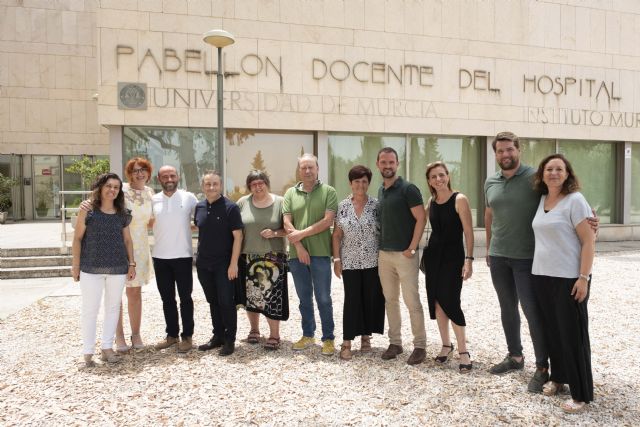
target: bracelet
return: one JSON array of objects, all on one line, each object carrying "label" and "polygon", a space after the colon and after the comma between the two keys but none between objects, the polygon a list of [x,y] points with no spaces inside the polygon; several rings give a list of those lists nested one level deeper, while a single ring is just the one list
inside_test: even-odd
[{"label": "bracelet", "polygon": [[333,261],[334,262],[338,261],[339,262],[342,260],[339,258],[334,258]]},{"label": "bracelet", "polygon": [[465,259],[470,260],[474,261],[472,260],[476,259],[472,256],[465,256]]},{"label": "bracelet", "polygon": [[579,273],[579,278],[584,279],[588,282],[589,281],[589,277],[588,275],[580,274]]},{"label": "bracelet", "polygon": [[127,265],[134,267],[138,266],[137,265],[135,262],[131,262]]}]

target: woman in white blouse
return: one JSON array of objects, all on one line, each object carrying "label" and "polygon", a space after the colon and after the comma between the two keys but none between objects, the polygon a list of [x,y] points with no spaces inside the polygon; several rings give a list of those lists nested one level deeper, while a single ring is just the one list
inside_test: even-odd
[{"label": "woman in white blouse", "polygon": [[348,176],[352,192],[346,199],[339,203],[332,238],[334,262],[334,272],[338,278],[342,277],[344,286],[343,331],[343,342],[339,355],[342,360],[352,359],[351,342],[356,336],[361,336],[360,352],[366,352],[371,350],[370,336],[374,333],[384,333],[384,298],[378,274],[378,241],[379,235],[378,200],[366,194],[373,174],[366,166],[358,165],[350,169]]},{"label": "woman in white blouse", "polygon": [[550,396],[559,393],[568,383],[572,398],[562,403],[561,407],[565,412],[574,413],[583,411],[593,399],[593,385],[587,309],[595,247],[594,232],[588,222],[591,212],[589,205],[579,190],[579,184],[569,161],[561,154],[552,154],[542,161],[535,176],[535,187],[542,195],[532,226],[535,234],[535,250],[532,270],[536,295],[543,312],[543,325],[548,340],[551,365],[550,381],[543,386],[543,394]]}]

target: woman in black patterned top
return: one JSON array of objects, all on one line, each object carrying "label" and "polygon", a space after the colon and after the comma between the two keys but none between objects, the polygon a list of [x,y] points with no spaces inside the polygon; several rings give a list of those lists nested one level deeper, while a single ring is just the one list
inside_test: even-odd
[{"label": "woman in black patterned top", "polygon": [[371,169],[358,165],[351,169],[348,176],[353,193],[340,203],[337,211],[332,239],[334,260],[334,271],[337,277],[342,277],[344,286],[343,333],[343,342],[340,352],[340,359],[347,360],[352,359],[351,342],[357,335],[361,336],[361,352],[371,351],[370,337],[372,333],[384,333],[384,298],[378,274],[378,242],[379,236],[378,201],[367,194],[372,175]]},{"label": "woman in black patterned top", "polygon": [[113,341],[119,315],[120,306],[125,280],[135,279],[135,263],[133,255],[133,247],[129,229],[131,218],[130,212],[125,208],[124,194],[122,190],[122,182],[116,173],[108,173],[98,176],[92,187],[92,210],[88,212],[80,209],[75,230],[72,248],[73,257],[72,274],[74,281],[80,281],[82,296],[82,328],[84,361],[87,366],[93,366],[92,358],[95,350],[97,314],[104,290],[104,313],[101,360],[112,363],[119,361],[119,357],[112,349]]}]

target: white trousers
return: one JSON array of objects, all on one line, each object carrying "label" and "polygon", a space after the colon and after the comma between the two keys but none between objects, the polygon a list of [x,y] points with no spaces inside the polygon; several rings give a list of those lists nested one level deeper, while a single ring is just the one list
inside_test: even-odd
[{"label": "white trousers", "polygon": [[120,306],[125,283],[126,275],[117,275],[95,274],[80,272],[80,284],[82,296],[81,325],[83,341],[83,354],[94,354],[96,341],[96,328],[97,318],[104,289],[104,314],[102,340],[102,349],[112,349],[114,337],[119,317]]}]

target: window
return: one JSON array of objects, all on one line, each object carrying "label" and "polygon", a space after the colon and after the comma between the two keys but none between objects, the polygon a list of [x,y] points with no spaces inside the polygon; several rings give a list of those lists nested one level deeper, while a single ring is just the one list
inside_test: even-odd
[{"label": "window", "polygon": [[354,165],[364,165],[372,170],[372,179],[368,193],[374,197],[377,197],[379,187],[382,185],[382,178],[376,166],[377,154],[380,149],[388,146],[394,148],[398,153],[400,164],[397,174],[406,178],[405,145],[405,136],[399,135],[366,135],[344,134],[329,134],[328,145],[328,154],[329,162],[328,169],[329,183],[336,189],[339,201],[351,194],[351,190],[348,178],[348,172]]},{"label": "window", "polygon": [[481,179],[482,173],[481,146],[485,145],[485,139],[480,137],[432,136],[411,136],[410,172],[411,179],[420,189],[426,202],[431,195],[427,183],[425,174],[427,164],[436,161],[442,161],[446,164],[449,171],[451,185],[454,191],[460,191],[468,197],[472,213],[473,226],[477,226],[484,211],[481,200],[482,200],[483,183]]}]

